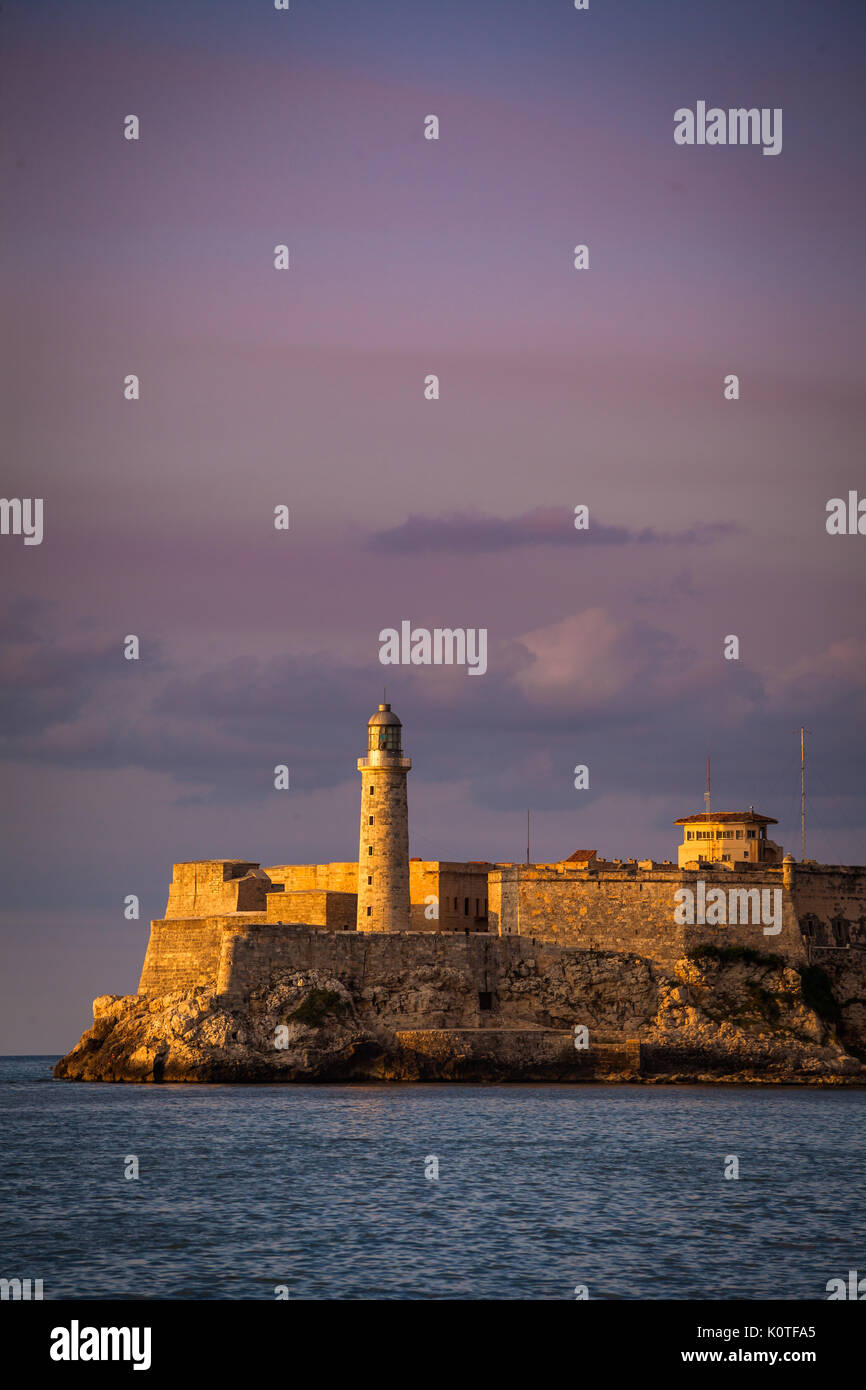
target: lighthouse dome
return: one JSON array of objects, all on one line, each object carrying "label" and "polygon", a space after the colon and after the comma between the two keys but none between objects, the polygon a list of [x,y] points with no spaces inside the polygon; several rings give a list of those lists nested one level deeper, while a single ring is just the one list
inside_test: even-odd
[{"label": "lighthouse dome", "polygon": [[390,704],[383,703],[379,705],[376,713],[372,715],[368,722],[368,728],[386,725],[402,727],[401,722],[397,716],[392,712]]}]

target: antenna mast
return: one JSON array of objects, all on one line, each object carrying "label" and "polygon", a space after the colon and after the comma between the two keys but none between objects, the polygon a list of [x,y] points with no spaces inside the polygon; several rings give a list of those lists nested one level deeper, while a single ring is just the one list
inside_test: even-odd
[{"label": "antenna mast", "polygon": [[527,808],[527,835],[526,858],[527,865],[530,865],[530,812]]},{"label": "antenna mast", "polygon": [[710,756],[708,752],[706,762],[706,790],[704,795],[705,807],[705,811],[708,817],[710,813]]},{"label": "antenna mast", "polygon": [[801,726],[800,731],[800,772],[801,802],[801,862],[805,862],[806,808],[805,777],[805,734],[807,730]]}]

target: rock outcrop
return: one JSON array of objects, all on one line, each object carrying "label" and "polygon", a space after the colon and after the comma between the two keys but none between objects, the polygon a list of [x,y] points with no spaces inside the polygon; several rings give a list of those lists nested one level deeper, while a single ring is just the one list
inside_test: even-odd
[{"label": "rock outcrop", "polygon": [[[55,1075],[66,1079],[141,1082],[276,1082],[442,1080],[662,1080],[866,1085],[866,1011],[856,979],[791,967],[779,958],[737,948],[722,951],[708,946],[680,959],[670,973],[645,957],[585,950],[564,953],[553,968],[541,969],[532,957],[516,960],[499,981],[495,997],[482,1001],[460,972],[429,965],[377,979],[373,985],[314,970],[277,972],[246,999],[233,998],[206,987],[160,996],[103,996],[94,1001],[94,1024],[56,1068]],[[573,1047],[574,1025],[585,1024],[590,1045],[584,1053]]]}]

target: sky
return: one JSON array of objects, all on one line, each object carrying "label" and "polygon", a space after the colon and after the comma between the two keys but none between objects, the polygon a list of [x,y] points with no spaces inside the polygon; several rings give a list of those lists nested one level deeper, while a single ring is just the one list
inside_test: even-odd
[{"label": "sky", "polygon": [[[776,816],[775,839],[799,855],[799,732],[807,727],[808,855],[832,863],[866,863],[866,802],[862,777],[866,648],[862,536],[827,535],[826,502],[866,486],[864,471],[864,128],[860,81],[866,14],[861,4],[594,0],[584,13],[563,0],[293,1],[287,13],[262,0],[156,0],[138,4],[7,0],[0,14],[4,77],[0,99],[3,496],[45,500],[42,544],[0,534],[2,851],[0,1052],[66,1052],[88,1024],[93,996],[135,991],[152,918],[163,915],[173,861],[227,856],[268,864],[354,859],[365,726],[387,686],[409,756],[410,853],[424,858],[522,860],[530,808],[533,859],[549,862],[586,847],[609,857],[676,858],[675,818],[702,809],[706,754],[712,755],[713,806]],[[783,150],[675,145],[674,111],[697,104],[783,109]],[[486,628],[489,669],[381,666],[378,633],[406,619],[416,627]],[[140,400],[123,399],[126,374],[140,376]],[[127,114],[140,116],[140,140],[122,138]],[[140,921],[123,918],[126,895],[140,897]],[[274,789],[275,765],[290,767],[290,790]],[[574,245],[589,246],[589,269],[573,269]],[[289,245],[290,270],[273,269],[277,244]],[[723,398],[727,374],[739,376],[740,399]],[[128,634],[140,638],[140,660],[123,658]],[[574,790],[575,765],[589,767],[589,789]],[[575,506],[589,507],[589,529],[574,530]],[[439,140],[423,138],[427,115],[439,116]],[[290,507],[290,529],[274,529],[278,505]],[[439,376],[439,400],[424,399],[428,374]],[[739,637],[739,660],[723,657],[728,635]]]}]

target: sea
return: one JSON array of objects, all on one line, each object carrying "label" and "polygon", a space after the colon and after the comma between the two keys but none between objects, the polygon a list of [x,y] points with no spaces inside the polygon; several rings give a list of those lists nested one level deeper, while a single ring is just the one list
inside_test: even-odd
[{"label": "sea", "polygon": [[54,1056],[0,1058],[0,1277],[43,1280],[43,1299],[326,1300],[827,1299],[827,1281],[866,1269],[866,1090],[636,1085],[133,1085],[55,1081]]}]

